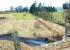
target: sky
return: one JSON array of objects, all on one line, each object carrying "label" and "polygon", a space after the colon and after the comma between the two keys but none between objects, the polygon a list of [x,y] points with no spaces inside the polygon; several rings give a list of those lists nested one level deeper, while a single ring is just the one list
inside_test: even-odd
[{"label": "sky", "polygon": [[[66,2],[68,0],[0,0],[0,11],[9,10],[11,6],[16,7],[20,5],[22,5],[24,7],[29,7],[33,4],[31,3],[34,3],[34,1],[38,1],[36,2],[38,3],[42,2],[41,3],[46,6],[49,5],[57,7],[62,7],[62,4]],[[43,3],[44,3],[45,4],[43,4]]]}]

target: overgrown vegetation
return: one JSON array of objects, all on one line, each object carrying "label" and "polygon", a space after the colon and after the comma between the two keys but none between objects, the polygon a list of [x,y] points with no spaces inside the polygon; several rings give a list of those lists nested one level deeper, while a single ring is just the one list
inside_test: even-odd
[{"label": "overgrown vegetation", "polygon": [[54,22],[63,26],[65,25],[65,20],[64,13],[62,12],[53,12],[52,15],[52,22]]},{"label": "overgrown vegetation", "polygon": [[55,7],[49,6],[45,6],[40,3],[39,3],[38,7],[36,1],[35,4],[34,2],[30,8],[29,12],[32,13],[32,14],[38,16],[36,17],[40,17],[47,20],[51,20],[52,17],[49,15],[53,12],[56,12],[57,11]]}]

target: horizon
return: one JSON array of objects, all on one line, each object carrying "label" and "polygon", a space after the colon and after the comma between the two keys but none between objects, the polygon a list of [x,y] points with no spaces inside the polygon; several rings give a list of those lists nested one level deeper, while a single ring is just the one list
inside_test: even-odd
[{"label": "horizon", "polygon": [[27,0],[0,0],[0,11],[10,10],[10,7],[13,6],[14,8],[20,5],[24,7],[29,7],[35,2],[33,1],[37,1],[37,3],[40,3],[41,1],[42,5],[47,6],[62,7],[63,3],[64,3],[68,0],[29,0],[31,1]]}]

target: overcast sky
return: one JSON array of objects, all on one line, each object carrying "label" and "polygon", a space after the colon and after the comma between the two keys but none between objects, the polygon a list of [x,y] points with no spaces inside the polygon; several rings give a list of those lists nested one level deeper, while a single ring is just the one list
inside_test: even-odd
[{"label": "overcast sky", "polygon": [[3,10],[1,11],[8,10],[11,6],[15,7],[19,5],[22,5],[24,7],[30,7],[34,1],[37,1],[39,3],[40,1],[43,5],[44,2],[45,7],[47,5],[51,5],[57,7],[62,7],[62,4],[66,2],[66,0],[0,0],[0,11]]}]

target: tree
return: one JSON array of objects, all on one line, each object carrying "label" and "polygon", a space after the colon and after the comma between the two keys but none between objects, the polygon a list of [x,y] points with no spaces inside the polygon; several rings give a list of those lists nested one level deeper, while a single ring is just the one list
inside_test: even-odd
[{"label": "tree", "polygon": [[56,12],[58,10],[54,7],[52,7],[52,12]]},{"label": "tree", "polygon": [[23,8],[21,5],[19,6],[18,7],[19,12],[22,12]]},{"label": "tree", "polygon": [[15,8],[16,13],[17,12],[22,12],[23,8],[21,5]]},{"label": "tree", "polygon": [[18,10],[18,7],[16,7],[15,10],[16,12],[20,12]]},{"label": "tree", "polygon": [[14,9],[11,5],[10,10],[12,13],[14,10]]},{"label": "tree", "polygon": [[54,7],[48,6],[50,7],[46,7],[46,10],[49,12],[56,12],[58,10]]},{"label": "tree", "polygon": [[42,5],[40,2],[38,6],[38,11],[41,11]]},{"label": "tree", "polygon": [[37,9],[36,6],[36,2],[35,2],[31,5],[30,10],[29,12],[33,14],[35,13]]},{"label": "tree", "polygon": [[27,12],[28,12],[28,8],[26,7],[24,7],[23,9],[23,13],[24,11]]},{"label": "tree", "polygon": [[41,3],[39,3],[38,8],[41,8],[42,7]]}]

